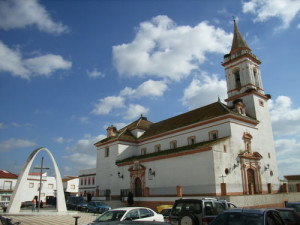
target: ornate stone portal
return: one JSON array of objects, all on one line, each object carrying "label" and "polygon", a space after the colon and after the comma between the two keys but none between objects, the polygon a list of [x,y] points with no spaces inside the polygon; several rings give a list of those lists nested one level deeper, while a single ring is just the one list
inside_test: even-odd
[{"label": "ornate stone portal", "polygon": [[55,160],[53,156],[49,150],[46,148],[42,147],[36,149],[31,153],[23,167],[23,168],[18,178],[18,180],[12,196],[12,200],[11,200],[7,210],[7,213],[20,213],[21,197],[24,192],[24,189],[26,189],[26,182],[28,178],[28,174],[31,167],[32,163],[39,151],[45,150],[51,158],[53,165],[56,177],[56,186],[57,190],[56,203],[56,208],[57,212],[63,213],[67,212],[63,187],[61,176]]}]

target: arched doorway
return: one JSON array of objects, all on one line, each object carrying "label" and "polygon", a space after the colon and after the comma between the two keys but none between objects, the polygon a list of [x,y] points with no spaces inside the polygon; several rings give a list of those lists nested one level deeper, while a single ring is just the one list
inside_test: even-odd
[{"label": "arched doorway", "polygon": [[249,194],[252,195],[250,194],[255,194],[257,193],[256,186],[255,177],[255,173],[253,169],[249,168],[247,171],[248,185]]},{"label": "arched doorway", "polygon": [[138,176],[135,180],[135,196],[137,197],[141,197],[142,195],[142,183],[140,178]]},{"label": "arched doorway", "polygon": [[137,161],[133,162],[135,163],[127,170],[130,172],[130,184],[131,190],[135,197],[141,197],[144,195],[145,183],[145,172],[146,168]]}]

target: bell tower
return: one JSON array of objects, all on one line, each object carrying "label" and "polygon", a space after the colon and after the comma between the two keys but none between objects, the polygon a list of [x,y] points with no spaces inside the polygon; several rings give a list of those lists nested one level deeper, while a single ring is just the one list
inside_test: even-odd
[{"label": "bell tower", "polygon": [[261,73],[260,68],[261,61],[254,55],[241,34],[235,20],[234,22],[234,32],[231,50],[229,54],[224,55],[224,61],[222,65],[224,66],[227,85],[227,92],[228,98],[225,100],[229,108],[242,116],[249,117],[258,121],[258,124],[252,128],[241,125],[240,130],[235,131],[235,135],[240,135],[244,141],[244,151],[238,154],[242,170],[242,181],[244,194],[263,193],[268,189],[268,193],[273,193],[272,189],[279,190],[279,176],[274,141],[273,136],[271,119],[269,111],[268,102],[270,95],[266,95],[263,88]]},{"label": "bell tower", "polygon": [[[260,67],[261,61],[254,55],[241,34],[235,20],[234,21],[234,33],[231,50],[229,54],[224,55],[224,61],[222,65],[224,66],[226,75],[227,89],[228,98],[225,100],[228,106],[237,107],[236,104],[237,102],[241,102],[245,105],[247,114],[256,119],[258,119],[258,116],[255,110],[255,106],[253,102],[253,94],[260,98],[263,102],[269,99],[269,97],[265,95],[263,88],[261,76]],[[261,101],[260,104],[264,104]]]}]

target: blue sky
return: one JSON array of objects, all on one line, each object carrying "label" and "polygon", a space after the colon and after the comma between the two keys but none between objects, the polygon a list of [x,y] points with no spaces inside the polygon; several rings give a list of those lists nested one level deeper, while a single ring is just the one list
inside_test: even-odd
[{"label": "blue sky", "polygon": [[[231,47],[234,15],[241,32],[252,51],[262,61],[261,70],[265,93],[271,94],[270,107],[280,176],[300,173],[300,101],[299,97],[300,45],[300,2],[296,0],[234,0],[226,1],[220,0],[206,1],[156,0],[152,1],[140,0],[66,0],[62,1],[30,0],[0,0],[0,167],[15,173],[19,173],[28,156],[35,148],[43,146],[49,149],[56,159],[62,175],[78,175],[78,170],[96,167],[96,151],[93,144],[106,136],[106,128],[112,124],[120,128],[136,119],[142,114],[148,117],[149,121],[156,122],[204,105],[217,101],[219,95],[222,101],[227,98],[224,70],[221,64],[224,54],[229,53]],[[39,164],[42,156],[48,157],[43,153],[37,156],[34,165]],[[51,167],[49,160],[45,158],[45,165]]]}]

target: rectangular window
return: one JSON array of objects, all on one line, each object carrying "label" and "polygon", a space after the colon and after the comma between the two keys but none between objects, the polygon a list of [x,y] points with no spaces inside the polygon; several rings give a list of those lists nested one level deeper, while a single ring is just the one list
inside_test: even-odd
[{"label": "rectangular window", "polygon": [[263,107],[264,107],[264,101],[260,99],[259,101],[259,105]]},{"label": "rectangular window", "polygon": [[142,148],[141,151],[141,155],[146,155],[147,150],[145,149],[147,148]]},{"label": "rectangular window", "polygon": [[173,141],[171,141],[170,144],[170,149],[174,149],[177,148],[177,141],[175,140]]},{"label": "rectangular window", "polygon": [[12,181],[4,181],[4,190],[11,190],[12,188]]},{"label": "rectangular window", "polygon": [[105,148],[105,157],[109,157],[109,148]]},{"label": "rectangular window", "polygon": [[88,184],[89,186],[91,182],[90,181],[90,176],[88,179]]},{"label": "rectangular window", "polygon": [[218,137],[218,131],[213,131],[209,132],[209,140],[216,140]]},{"label": "rectangular window", "polygon": [[196,143],[196,137],[195,136],[191,136],[189,137],[188,138],[188,145],[192,145]]},{"label": "rectangular window", "polygon": [[48,189],[53,189],[53,184],[48,184]]},{"label": "rectangular window", "polygon": [[161,150],[161,145],[159,143],[157,146],[156,144],[154,148],[155,152],[160,152]]},{"label": "rectangular window", "polygon": [[94,186],[95,182],[95,177],[93,177],[92,179],[92,183]]},{"label": "rectangular window", "polygon": [[70,188],[71,189],[75,189],[75,185],[71,185]]},{"label": "rectangular window", "polygon": [[34,183],[29,183],[29,188],[33,188],[34,187]]}]

